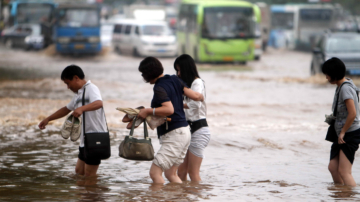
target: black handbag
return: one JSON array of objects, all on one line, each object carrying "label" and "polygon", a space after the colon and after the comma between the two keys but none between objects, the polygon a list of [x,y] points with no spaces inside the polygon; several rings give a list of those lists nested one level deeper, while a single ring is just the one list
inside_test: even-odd
[{"label": "black handbag", "polygon": [[119,147],[119,156],[123,158],[131,160],[150,161],[154,159],[154,150],[151,142],[151,138],[148,137],[148,133],[146,121],[142,122],[144,123],[144,139],[138,139],[133,137],[134,129],[135,122],[137,117],[133,118],[133,122],[129,136],[126,136],[125,138],[121,143]]},{"label": "black handbag", "polygon": [[[84,148],[84,152],[85,158],[98,159],[107,159],[111,156],[110,137],[108,127],[107,125],[107,132],[94,132],[86,133],[85,130],[85,112],[83,112],[83,121],[84,143],[85,147]],[[82,104],[84,107],[85,103],[85,87],[84,90],[82,100]],[[105,121],[106,121],[106,117],[104,113]],[[103,111],[104,112],[104,110],[102,107]]]},{"label": "black handbag", "polygon": [[[336,142],[338,141],[338,137],[337,133],[335,129],[335,119],[330,125],[327,132],[325,140],[332,142]],[[345,83],[344,81],[343,83],[339,88],[339,92],[337,98],[335,102],[335,106],[333,114],[334,117],[336,117],[337,112],[337,108],[339,96],[341,89],[341,88]]]}]

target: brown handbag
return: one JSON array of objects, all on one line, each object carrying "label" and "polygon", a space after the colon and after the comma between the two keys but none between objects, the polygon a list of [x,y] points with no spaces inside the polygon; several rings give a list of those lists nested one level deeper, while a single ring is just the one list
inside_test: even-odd
[{"label": "brown handbag", "polygon": [[[134,129],[134,125],[136,124],[132,124],[131,130],[129,136],[126,136],[124,140],[121,143],[119,147],[119,156],[126,159],[130,160],[149,161],[153,160],[154,158],[154,150],[151,142],[151,138],[148,137],[148,133],[146,121],[144,121],[144,139],[138,139],[133,137]],[[133,118],[133,123],[135,123],[137,117]]]}]

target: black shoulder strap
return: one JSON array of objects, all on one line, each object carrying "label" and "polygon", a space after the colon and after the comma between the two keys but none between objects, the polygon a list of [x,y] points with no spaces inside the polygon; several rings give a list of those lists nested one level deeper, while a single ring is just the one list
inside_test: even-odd
[{"label": "black shoulder strap", "polygon": [[333,116],[335,116],[336,118],[337,110],[337,109],[339,97],[341,90],[342,86],[347,83],[349,82],[343,82],[339,88],[338,95],[337,93],[337,98],[335,104],[334,113],[333,111]]},{"label": "black shoulder strap", "polygon": [[[85,92],[86,88],[84,87],[82,99],[82,106],[86,105],[85,104]],[[82,119],[83,123],[83,134],[85,134],[85,110],[83,113],[83,121]]]},{"label": "black shoulder strap", "polygon": [[[86,87],[84,87],[82,99],[82,106],[86,105],[85,104],[85,93]],[[85,133],[85,110],[83,113],[83,125],[84,135]],[[103,107],[102,106],[104,117],[105,117],[105,121],[107,126],[108,133],[109,131],[108,126],[105,114]]]}]

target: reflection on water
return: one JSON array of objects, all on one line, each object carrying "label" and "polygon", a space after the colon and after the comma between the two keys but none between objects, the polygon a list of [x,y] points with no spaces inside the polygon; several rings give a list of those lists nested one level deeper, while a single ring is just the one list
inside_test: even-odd
[{"label": "reflection on water", "polygon": [[[151,183],[148,173],[151,163],[125,160],[117,156],[118,145],[128,132],[127,130],[111,130],[112,158],[102,161],[96,177],[85,178],[74,173],[78,152],[78,144],[61,138],[58,127],[49,125],[45,131],[40,131],[34,126],[0,126],[0,201],[138,201],[243,201],[266,200],[271,201],[277,199],[281,201],[291,201],[295,198],[301,201],[318,200],[347,199],[353,201],[359,199],[359,189],[342,186],[336,186],[322,183],[331,180],[330,175],[322,175],[326,167],[322,171],[315,173],[320,168],[316,161],[311,161],[306,164],[282,163],[267,161],[268,156],[284,152],[284,148],[274,147],[262,140],[255,139],[259,145],[250,150],[245,143],[234,141],[230,144],[226,142],[212,141],[207,151],[211,154],[211,158],[207,158],[202,168],[203,183],[185,182],[181,184],[169,183],[164,185]],[[244,151],[249,155],[258,155],[258,159],[241,156],[235,162],[236,156],[228,157],[229,153],[238,153]],[[159,148],[158,141],[154,140],[153,144],[155,149]],[[309,174],[310,178],[305,178],[303,174]],[[314,173],[304,171],[310,168]],[[301,148],[307,148],[300,144]]]},{"label": "reflection on water", "polygon": [[336,199],[349,200],[353,200],[357,198],[355,196],[359,194],[360,193],[353,188],[353,187],[341,185],[331,185],[333,186],[329,186],[328,189],[330,191],[330,195],[329,196]]},{"label": "reflection on water", "polygon": [[189,182],[181,184],[175,184],[171,183],[163,185],[153,184],[148,176],[149,162],[140,162],[123,160],[117,157],[117,143],[125,137],[121,134],[116,137],[112,136],[112,157],[108,160],[102,162],[99,169],[99,175],[95,177],[85,177],[74,174],[74,171],[77,158],[77,145],[61,138],[58,132],[49,130],[45,133],[36,129],[11,127],[7,128],[1,128],[0,139],[0,201],[116,201],[120,200],[131,201],[195,201],[201,199],[208,199],[210,196],[211,185],[201,184],[196,184]]}]

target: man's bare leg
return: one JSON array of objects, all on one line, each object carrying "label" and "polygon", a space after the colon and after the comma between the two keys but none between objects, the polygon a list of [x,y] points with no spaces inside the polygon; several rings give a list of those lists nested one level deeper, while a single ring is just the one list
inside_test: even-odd
[{"label": "man's bare leg", "polygon": [[91,165],[85,164],[85,172],[84,176],[87,177],[97,176],[96,175],[97,171],[99,167],[99,165]]},{"label": "man's bare leg", "polygon": [[78,159],[75,169],[75,173],[79,175],[85,175],[85,162],[79,159]]}]

